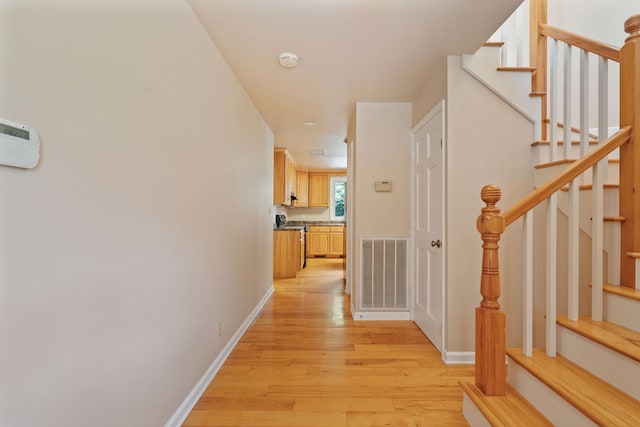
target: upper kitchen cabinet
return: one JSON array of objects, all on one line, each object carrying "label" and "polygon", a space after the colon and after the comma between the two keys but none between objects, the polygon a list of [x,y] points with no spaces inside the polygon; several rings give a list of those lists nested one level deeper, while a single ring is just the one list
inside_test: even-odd
[{"label": "upper kitchen cabinet", "polygon": [[308,207],[329,207],[329,175],[326,173],[319,173],[309,172],[309,184]]},{"label": "upper kitchen cabinet", "polygon": [[297,207],[309,207],[308,193],[309,195],[309,172],[303,171],[298,170],[296,176],[297,176],[296,189],[296,195],[297,199],[294,204]]},{"label": "upper kitchen cabinet", "polygon": [[285,148],[275,148],[274,153],[274,205],[280,205],[291,206],[292,202],[291,198],[292,194],[295,194],[296,176],[296,167]]}]

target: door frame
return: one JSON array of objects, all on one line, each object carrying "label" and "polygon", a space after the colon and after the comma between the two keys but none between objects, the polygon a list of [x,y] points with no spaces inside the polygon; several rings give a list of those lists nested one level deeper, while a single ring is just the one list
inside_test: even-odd
[{"label": "door frame", "polygon": [[415,320],[414,313],[414,306],[416,294],[415,261],[415,227],[416,223],[415,212],[416,207],[414,195],[415,189],[415,134],[439,113],[442,112],[442,171],[443,175],[442,186],[442,234],[444,243],[442,254],[442,299],[441,303],[442,315],[442,324],[440,349],[443,360],[445,359],[446,352],[447,308],[446,304],[447,296],[447,272],[446,268],[447,262],[447,249],[446,208],[447,200],[446,161],[447,157],[446,152],[447,145],[446,124],[446,103],[443,98],[434,106],[432,110],[423,117],[412,129],[410,164],[410,227],[409,254],[410,302],[410,312],[411,320]]}]

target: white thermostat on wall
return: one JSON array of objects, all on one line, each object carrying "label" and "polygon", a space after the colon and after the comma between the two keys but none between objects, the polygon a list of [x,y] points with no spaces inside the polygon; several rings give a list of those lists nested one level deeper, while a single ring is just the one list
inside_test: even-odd
[{"label": "white thermostat on wall", "polygon": [[0,164],[22,168],[32,168],[36,166],[39,160],[40,143],[38,134],[35,130],[26,125],[20,124],[4,119],[0,118]]}]

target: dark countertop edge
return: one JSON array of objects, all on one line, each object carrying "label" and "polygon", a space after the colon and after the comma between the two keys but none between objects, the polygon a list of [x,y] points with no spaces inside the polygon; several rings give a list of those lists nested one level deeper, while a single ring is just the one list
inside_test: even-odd
[{"label": "dark countertop edge", "polygon": [[346,223],[341,221],[287,221],[286,225],[289,226],[311,226],[318,225],[323,226],[321,225],[330,226],[345,226]]}]

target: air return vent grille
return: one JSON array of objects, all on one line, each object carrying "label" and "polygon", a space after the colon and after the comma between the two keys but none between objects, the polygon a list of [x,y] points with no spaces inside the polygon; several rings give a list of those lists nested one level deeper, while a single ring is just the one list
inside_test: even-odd
[{"label": "air return vent grille", "polygon": [[361,286],[360,305],[361,309],[388,310],[408,310],[407,281],[407,251],[408,243],[407,239],[361,239]]}]

